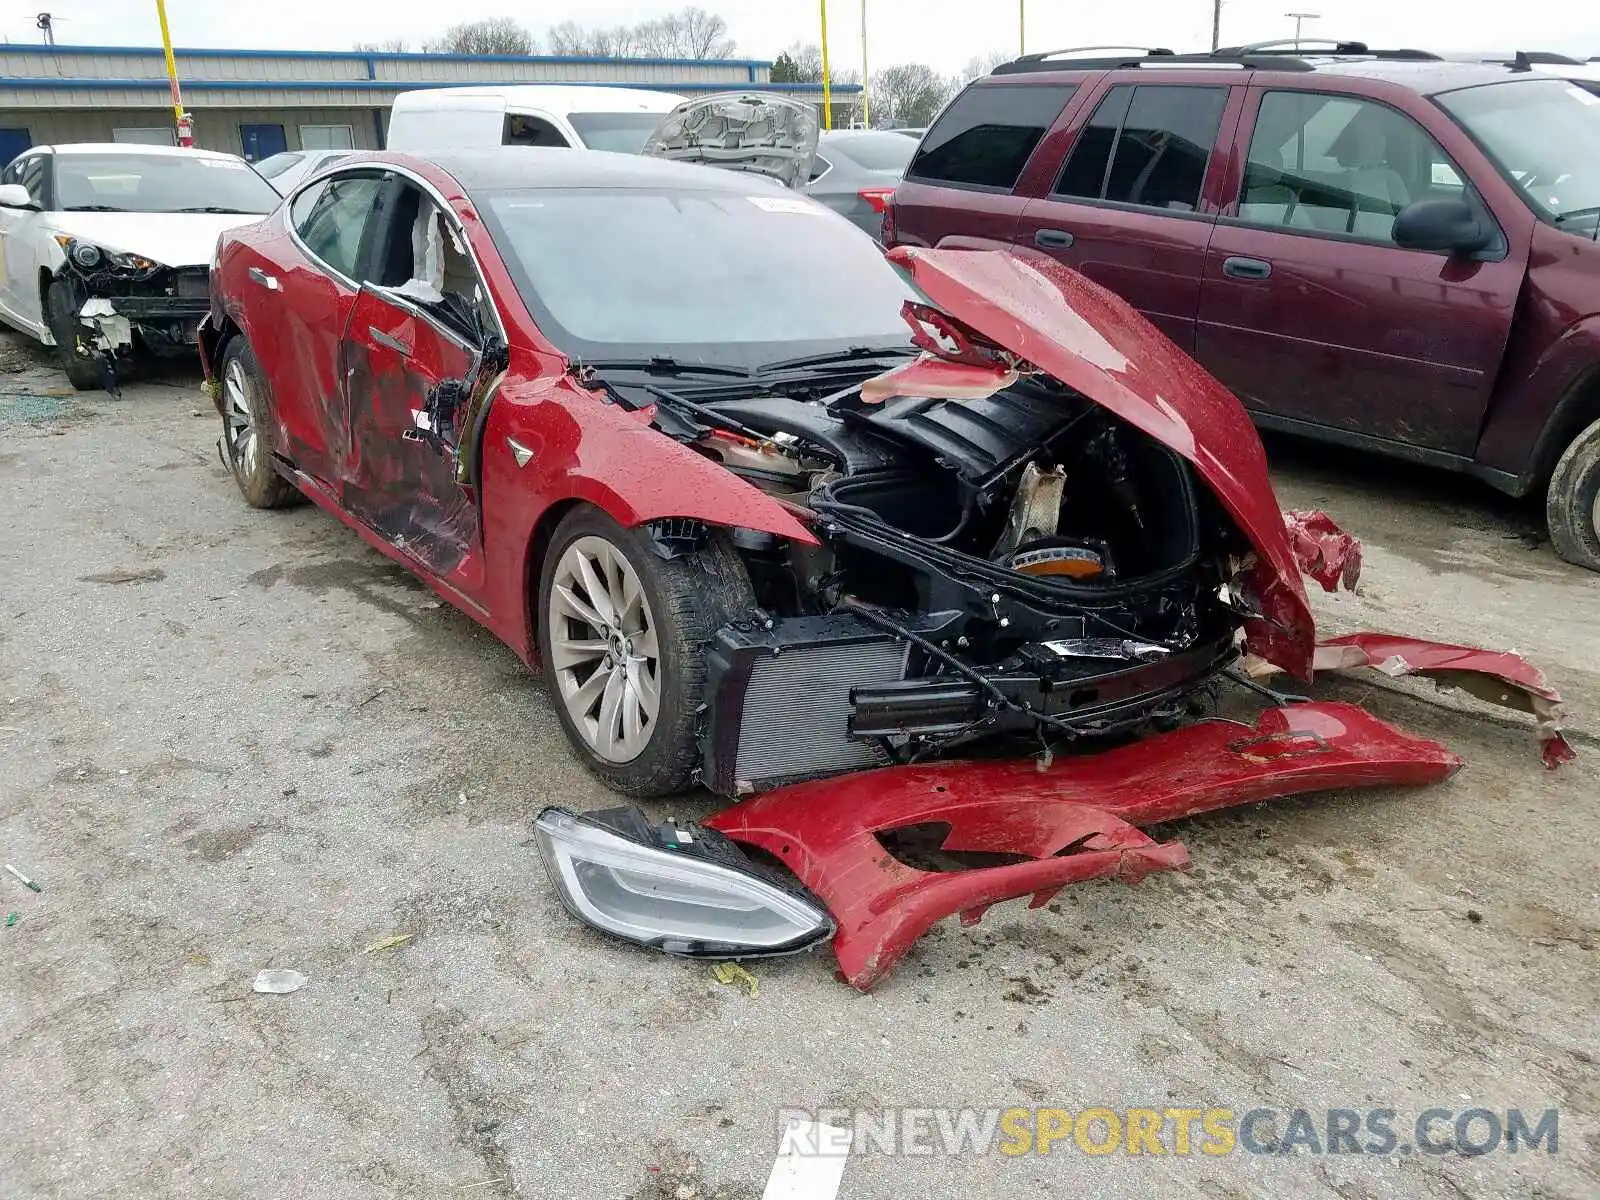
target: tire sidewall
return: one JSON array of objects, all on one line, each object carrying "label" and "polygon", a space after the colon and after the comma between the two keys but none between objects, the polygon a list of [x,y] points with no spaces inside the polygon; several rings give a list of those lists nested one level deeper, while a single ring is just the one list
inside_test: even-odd
[{"label": "tire sidewall", "polygon": [[[247,339],[241,334],[231,339],[224,349],[218,371],[219,399],[222,406],[222,439],[224,458],[244,498],[254,507],[275,507],[283,503],[291,487],[278,474],[272,462],[273,443],[266,414],[270,405],[266,390],[266,382]],[[227,418],[226,380],[229,370],[236,361],[242,369],[251,387],[250,415],[252,431],[259,447],[254,471],[248,469],[235,455]]]},{"label": "tire sidewall", "polygon": [[1600,525],[1597,521],[1596,504],[1600,494],[1600,420],[1579,434],[1563,454],[1553,471],[1547,502],[1547,521],[1555,548],[1563,559],[1592,570],[1600,570]]},{"label": "tire sidewall", "polygon": [[78,340],[82,324],[73,308],[74,294],[69,283],[58,279],[51,282],[46,290],[45,303],[45,319],[57,344],[63,371],[74,386],[80,389],[98,388],[103,381],[101,365],[97,361],[78,352]]}]

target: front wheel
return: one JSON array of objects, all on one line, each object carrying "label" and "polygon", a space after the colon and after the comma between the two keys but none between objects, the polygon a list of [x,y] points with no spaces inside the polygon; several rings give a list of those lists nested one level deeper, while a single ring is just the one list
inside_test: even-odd
[{"label": "front wheel", "polygon": [[1556,464],[1547,493],[1546,514],[1552,542],[1558,554],[1568,562],[1600,572],[1600,421],[1596,421],[1579,434]]},{"label": "front wheel", "polygon": [[61,368],[75,389],[82,391],[102,388],[106,381],[104,365],[98,355],[86,355],[79,352],[79,337],[82,326],[74,291],[66,281],[58,279],[50,283],[46,296],[46,318],[57,345]]},{"label": "front wheel", "polygon": [[567,736],[590,769],[618,791],[636,798],[667,795],[689,787],[699,760],[695,721],[704,696],[706,647],[717,628],[755,606],[747,573],[734,550],[716,537],[694,552],[667,559],[653,547],[648,529],[622,527],[598,509],[576,508],[558,526],[542,566],[538,599],[538,646],[546,687]]}]

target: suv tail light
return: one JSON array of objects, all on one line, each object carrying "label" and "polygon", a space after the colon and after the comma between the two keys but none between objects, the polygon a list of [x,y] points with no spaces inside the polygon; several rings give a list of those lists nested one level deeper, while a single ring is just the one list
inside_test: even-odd
[{"label": "suv tail light", "polygon": [[895,230],[893,189],[871,189],[880,193],[876,204],[869,198],[868,203],[873,204],[874,209],[883,216],[879,235],[880,242],[885,246],[892,246],[894,242]]},{"label": "suv tail light", "polygon": [[859,197],[868,203],[876,214],[884,214],[893,195],[894,189],[885,187],[862,188],[858,193]]}]

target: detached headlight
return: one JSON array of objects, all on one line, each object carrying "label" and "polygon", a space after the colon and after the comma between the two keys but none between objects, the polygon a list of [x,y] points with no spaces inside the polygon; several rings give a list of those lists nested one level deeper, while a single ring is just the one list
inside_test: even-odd
[{"label": "detached headlight", "polygon": [[73,238],[67,235],[57,234],[55,239],[70,262],[80,270],[87,272],[109,271],[134,276],[148,275],[160,269],[161,264],[139,255],[107,250],[93,243]]},{"label": "detached headlight", "polygon": [[653,826],[638,809],[622,808],[580,815],[561,808],[547,808],[538,816],[534,830],[541,855],[567,909],[587,924],[626,940],[677,955],[710,958],[737,958],[794,953],[832,936],[836,926],[825,908],[803,889],[763,878],[738,847],[718,832],[697,827]]}]

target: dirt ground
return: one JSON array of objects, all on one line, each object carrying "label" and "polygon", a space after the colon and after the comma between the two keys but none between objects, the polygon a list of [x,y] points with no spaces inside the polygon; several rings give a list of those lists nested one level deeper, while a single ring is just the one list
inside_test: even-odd
[{"label": "dirt ground", "polygon": [[[1600,578],[1562,565],[1539,540],[1536,511],[1411,467],[1274,442],[1285,505],[1325,507],[1368,546],[1363,596],[1315,599],[1330,629],[1383,628],[1524,650],[1568,693],[1578,763],[1543,772],[1527,724],[1363,684],[1337,692],[1460,752],[1467,769],[1431,790],[1342,793],[1224,812],[1162,829],[1191,848],[1192,873],[1071,889],[1046,911],[1003,905],[975,927],[939,926],[867,997],[836,981],[827,952],[753,966],[759,994],[715,983],[706,967],[617,945],[574,924],[552,893],[530,841],[530,818],[547,802],[588,809],[616,801],[573,760],[535,678],[504,648],[312,507],[267,514],[245,508],[214,452],[218,425],[190,372],[130,386],[124,399],[61,395],[62,379],[9,337],[0,365],[0,855],[42,884],[37,896],[1,874],[0,1009],[0,1195],[8,1197],[592,1197],[751,1200],[762,1193],[778,1142],[778,1109],[791,1106],[1164,1107],[1397,1110],[1401,1129],[1423,1109],[1560,1110],[1558,1153],[1088,1156],[1067,1143],[1048,1156],[869,1154],[845,1166],[842,1200],[1063,1195],[1251,1200],[1276,1196],[1589,1198],[1600,1192],[1596,834],[1600,820]],[[263,967],[295,968],[311,982],[293,996],[254,995],[250,982]]]}]

